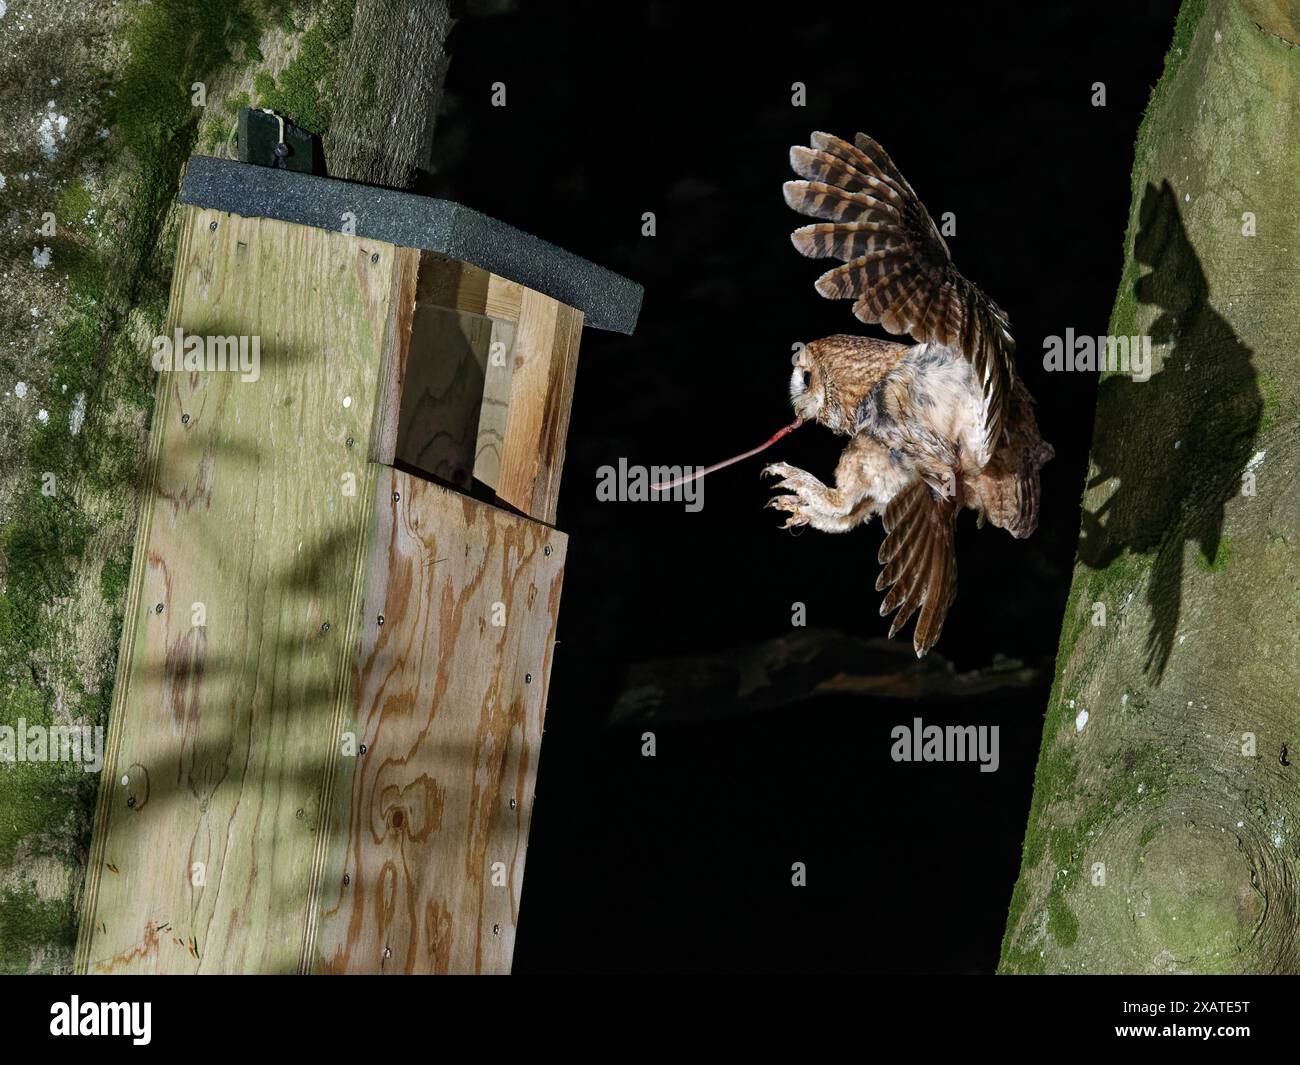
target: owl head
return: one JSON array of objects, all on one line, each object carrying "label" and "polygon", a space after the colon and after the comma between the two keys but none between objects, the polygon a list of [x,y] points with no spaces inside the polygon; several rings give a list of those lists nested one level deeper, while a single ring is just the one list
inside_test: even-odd
[{"label": "owl head", "polygon": [[790,381],[790,394],[792,406],[797,416],[803,421],[820,421],[826,408],[825,382],[817,361],[810,352],[812,346],[800,344],[792,357],[793,370]]},{"label": "owl head", "polygon": [[852,435],[857,423],[857,411],[862,402],[890,368],[897,363],[907,349],[907,345],[864,337],[838,335],[821,339],[800,347],[792,357],[793,370],[790,381],[791,406],[802,421],[816,421],[837,434]]},{"label": "owl head", "polygon": [[800,347],[792,357],[793,370],[790,381],[791,405],[802,422],[816,421],[837,433],[846,433],[850,430],[851,412],[846,412],[842,403],[843,379],[852,373],[847,354],[837,342],[841,338],[826,338]]}]

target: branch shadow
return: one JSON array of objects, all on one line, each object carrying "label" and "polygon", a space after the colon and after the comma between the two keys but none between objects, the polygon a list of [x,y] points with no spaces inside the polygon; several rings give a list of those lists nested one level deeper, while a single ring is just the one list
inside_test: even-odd
[{"label": "branch shadow", "polygon": [[1118,482],[1110,496],[1093,511],[1084,510],[1078,558],[1091,569],[1104,570],[1125,551],[1154,557],[1146,594],[1152,621],[1146,640],[1146,670],[1159,684],[1173,650],[1181,608],[1185,543],[1194,542],[1207,569],[1221,565],[1225,503],[1239,492],[1263,414],[1263,399],[1249,349],[1210,304],[1208,280],[1182,220],[1175,191],[1167,179],[1158,188],[1149,182],[1143,196],[1134,246],[1135,261],[1148,269],[1133,285],[1136,300],[1161,310],[1150,329],[1151,343],[1170,345],[1162,369],[1144,382],[1119,373],[1101,381],[1092,451],[1095,473],[1086,487]]}]

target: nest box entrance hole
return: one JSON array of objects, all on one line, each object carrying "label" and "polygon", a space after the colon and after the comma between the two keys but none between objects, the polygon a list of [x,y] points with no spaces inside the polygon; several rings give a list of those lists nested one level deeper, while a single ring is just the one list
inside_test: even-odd
[{"label": "nest box entrance hole", "polygon": [[553,524],[582,323],[580,311],[520,284],[464,262],[427,251],[420,254],[409,340],[402,378],[394,456],[395,464],[473,495],[504,503],[541,521]]},{"label": "nest box entrance hole", "polygon": [[426,253],[422,254],[400,407],[396,457],[403,463],[468,492],[476,480],[495,492],[498,485],[509,401],[520,287],[453,259]]}]

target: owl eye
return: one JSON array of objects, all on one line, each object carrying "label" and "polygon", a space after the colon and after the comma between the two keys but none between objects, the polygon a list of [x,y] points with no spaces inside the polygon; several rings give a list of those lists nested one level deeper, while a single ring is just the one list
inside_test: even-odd
[{"label": "owl eye", "polygon": [[803,372],[803,384],[805,389],[809,387],[811,382],[811,372],[807,370]]}]

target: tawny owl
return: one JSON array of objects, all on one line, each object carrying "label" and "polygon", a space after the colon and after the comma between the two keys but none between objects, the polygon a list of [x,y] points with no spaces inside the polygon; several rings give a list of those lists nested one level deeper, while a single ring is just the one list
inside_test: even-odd
[{"label": "tawny owl", "polygon": [[919,658],[936,642],[956,592],[955,517],[963,506],[1021,539],[1038,525],[1039,470],[1054,454],[1038,432],[1032,398],[1017,374],[1007,314],[956,270],[944,239],[914,192],[879,143],[859,133],[854,143],[816,132],[809,147],[791,148],[791,166],[802,179],[784,184],[785,201],[798,212],[824,221],[794,231],[793,244],[804,256],[843,260],[816,281],[817,292],[828,298],[851,298],[857,319],[912,338],[913,345],[844,334],[817,340],[796,353],[790,388],[793,408],[801,421],[815,421],[850,439],[837,465],[834,488],[783,462],[765,467],[785,491],[768,504],[790,514],[785,526],[808,525],[826,532],[844,532],[880,513],[886,534],[878,556],[883,567],[875,588],[887,592],[879,613],[895,612],[891,637],[919,610],[912,643]]}]

